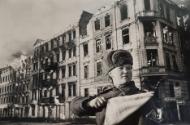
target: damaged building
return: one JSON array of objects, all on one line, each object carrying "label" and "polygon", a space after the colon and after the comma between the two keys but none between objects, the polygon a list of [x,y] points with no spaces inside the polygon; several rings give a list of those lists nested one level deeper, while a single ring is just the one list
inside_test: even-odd
[{"label": "damaged building", "polygon": [[[27,101],[29,105],[25,105],[24,109],[18,106],[18,111],[23,113],[18,117],[26,115],[31,118],[58,120],[63,120],[75,117],[70,109],[70,105],[73,98],[77,96],[85,96],[94,95],[101,92],[104,86],[111,84],[110,80],[107,76],[108,67],[105,62],[106,56],[110,51],[120,49],[128,50],[133,55],[133,79],[136,83],[137,87],[141,89],[144,87],[151,89],[160,82],[157,98],[158,96],[158,107],[161,112],[160,116],[167,122],[180,120],[184,121],[188,121],[190,101],[190,88],[188,82],[184,76],[184,70],[185,70],[181,51],[181,39],[177,23],[177,19],[179,8],[176,4],[169,0],[120,0],[109,6],[102,7],[95,13],[90,13],[86,11],[83,11],[77,23],[69,27],[63,32],[47,40],[37,39],[33,47],[32,65],[30,79],[31,86],[29,87],[30,91],[29,101],[24,99],[27,97],[28,89],[23,89],[27,86],[26,80],[18,79],[21,77],[16,77],[20,84],[13,84],[17,87],[23,88],[21,93],[17,92],[17,94],[22,94],[17,98],[18,105],[20,99],[24,104]],[[1,86],[0,93],[1,100],[4,100],[2,93],[5,91]],[[1,71],[1,84],[3,81],[3,68]],[[0,112],[7,112],[1,109]]]}]

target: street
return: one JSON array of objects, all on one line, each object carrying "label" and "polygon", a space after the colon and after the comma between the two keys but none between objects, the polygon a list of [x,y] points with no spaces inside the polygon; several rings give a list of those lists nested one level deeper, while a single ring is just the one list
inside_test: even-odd
[{"label": "street", "polygon": [[[96,125],[94,124],[86,124],[74,123],[66,122],[58,123],[54,123],[48,122],[49,123],[45,122],[41,123],[43,122],[40,123],[36,122],[14,122],[4,121],[0,121],[0,125]],[[164,125],[190,125],[190,123],[177,123],[175,124],[161,124]]]},{"label": "street", "polygon": [[95,125],[93,124],[85,124],[73,123],[67,122],[57,123],[47,122],[49,123],[46,122],[42,122],[44,123],[40,122],[42,123],[34,122],[14,122],[4,121],[0,121],[0,125]]}]

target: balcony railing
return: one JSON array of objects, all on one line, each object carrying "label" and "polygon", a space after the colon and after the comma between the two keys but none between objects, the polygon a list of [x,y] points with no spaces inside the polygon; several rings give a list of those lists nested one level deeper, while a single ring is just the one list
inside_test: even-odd
[{"label": "balcony railing", "polygon": [[158,17],[159,15],[157,11],[149,10],[151,11],[142,11],[138,13],[136,13],[136,16],[141,19],[142,18],[147,17],[145,18],[150,17]]},{"label": "balcony railing", "polygon": [[67,42],[65,42],[60,46],[65,49],[69,49],[75,47],[76,45],[76,40],[75,39],[74,40],[70,40]]},{"label": "balcony railing", "polygon": [[58,66],[58,63],[56,62],[50,62],[52,63],[47,63],[43,65],[43,68],[45,71],[56,70]]},{"label": "balcony railing", "polygon": [[150,66],[146,67],[142,67],[141,70],[141,74],[144,75],[161,75],[165,73],[166,73],[165,67],[163,66]]},{"label": "balcony railing", "polygon": [[39,102],[41,103],[50,104],[54,103],[54,97],[44,97],[40,99]]},{"label": "balcony railing", "polygon": [[56,86],[57,84],[57,80],[55,79],[51,79],[49,80],[42,80],[41,83],[41,88],[45,87]]},{"label": "balcony railing", "polygon": [[158,45],[157,38],[158,37],[150,36],[146,36],[144,39],[146,47],[147,46],[157,46]]}]

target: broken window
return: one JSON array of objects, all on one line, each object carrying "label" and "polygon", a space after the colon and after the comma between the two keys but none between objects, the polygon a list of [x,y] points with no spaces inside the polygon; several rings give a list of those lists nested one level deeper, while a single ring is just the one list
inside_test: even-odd
[{"label": "broken window", "polygon": [[166,18],[169,20],[167,21],[171,21],[170,18],[170,9],[168,5],[166,8]]},{"label": "broken window", "polygon": [[69,97],[76,96],[76,84],[73,82],[69,82],[68,85],[68,89],[69,87],[68,91],[68,95]]},{"label": "broken window", "polygon": [[61,91],[62,89],[61,94],[61,96],[64,100],[65,96],[65,85],[63,83],[61,86]]},{"label": "broken window", "polygon": [[120,7],[121,20],[124,20],[128,18],[128,6],[125,4],[121,4]]},{"label": "broken window", "polygon": [[90,89],[86,88],[84,90],[84,95],[85,97],[89,96],[89,90]]},{"label": "broken window", "polygon": [[175,55],[172,55],[173,65],[173,67],[174,71],[178,71],[178,65],[177,64]]},{"label": "broken window", "polygon": [[69,49],[69,58],[73,57],[72,56],[72,49]]},{"label": "broken window", "polygon": [[84,43],[86,44],[83,44],[83,47],[84,57],[88,55],[88,43]]},{"label": "broken window", "polygon": [[76,96],[76,84],[74,82],[73,87],[73,96]]},{"label": "broken window", "polygon": [[76,37],[76,31],[74,29],[73,34],[73,39],[77,38]]},{"label": "broken window", "polygon": [[145,21],[144,23],[143,21],[145,35],[146,38],[156,37],[156,30],[155,26],[156,28],[156,23],[151,21]]},{"label": "broken window", "polygon": [[100,39],[97,39],[96,42],[96,51],[97,53],[101,51],[102,49],[102,44]]},{"label": "broken window", "polygon": [[64,50],[62,50],[62,60],[65,60],[66,55],[66,51]]},{"label": "broken window", "polygon": [[166,68],[167,70],[171,70],[171,66],[169,53],[165,53],[166,63]]},{"label": "broken window", "polygon": [[105,27],[110,26],[110,15],[107,14],[105,17]]},{"label": "broken window", "polygon": [[54,44],[52,39],[51,41],[51,49],[55,48],[54,47]]},{"label": "broken window", "polygon": [[70,83],[68,86],[68,96],[71,97],[72,95],[72,85]]},{"label": "broken window", "polygon": [[174,45],[174,33],[172,29],[167,26],[164,26],[163,31],[162,29],[163,37],[163,42],[168,43],[166,44]]},{"label": "broken window", "polygon": [[163,29],[163,36],[164,42],[167,42],[168,36],[168,27],[166,25]]},{"label": "broken window", "polygon": [[122,30],[122,34],[123,44],[125,44],[129,43],[129,30],[130,29],[126,28]]},{"label": "broken window", "polygon": [[73,76],[76,76],[76,64],[73,64]]},{"label": "broken window", "polygon": [[168,40],[169,44],[171,44],[172,46],[173,42],[173,32],[169,32],[168,35]]},{"label": "broken window", "polygon": [[44,90],[44,97],[47,97],[47,90]]},{"label": "broken window", "polygon": [[164,6],[161,2],[160,4],[160,16],[163,17],[164,15]]},{"label": "broken window", "polygon": [[97,76],[103,75],[102,74],[102,62],[97,62]]},{"label": "broken window", "polygon": [[106,45],[106,49],[111,49],[111,35],[109,34],[110,35],[106,35],[105,38]]},{"label": "broken window", "polygon": [[62,43],[65,43],[66,39],[65,33],[63,36],[62,34]]},{"label": "broken window", "polygon": [[72,48],[73,52],[73,57],[77,56],[76,55],[76,47],[74,47]]},{"label": "broken window", "polygon": [[150,1],[151,0],[144,0],[145,8],[146,12],[147,11],[151,10]]},{"label": "broken window", "polygon": [[174,86],[172,82],[171,81],[169,85],[170,97],[175,97]]},{"label": "broken window", "polygon": [[59,54],[57,52],[56,57],[56,61],[59,62]]},{"label": "broken window", "polygon": [[71,32],[68,33],[69,37],[69,41],[73,40],[72,39],[72,35]]},{"label": "broken window", "polygon": [[66,68],[66,66],[63,66],[62,69],[62,78],[65,78]]},{"label": "broken window", "polygon": [[52,40],[54,45],[53,46],[54,48],[58,47],[57,44],[57,42],[55,38]]},{"label": "broken window", "polygon": [[47,44],[46,42],[45,47],[46,52],[48,52],[48,42]]},{"label": "broken window", "polygon": [[71,65],[68,66],[69,70],[69,77],[73,76],[72,75],[72,69]]},{"label": "broken window", "polygon": [[95,25],[95,30],[100,30],[100,20],[98,19],[96,19],[94,23]]},{"label": "broken window", "polygon": [[146,50],[147,54],[147,61],[148,65],[153,67],[156,66],[157,66],[158,62],[158,53],[156,49],[148,49]]},{"label": "broken window", "polygon": [[69,73],[69,77],[78,75],[76,73],[76,64],[69,64],[68,67]]},{"label": "broken window", "polygon": [[85,65],[84,68],[84,77],[85,79],[88,78],[89,71],[88,66],[89,65]]}]

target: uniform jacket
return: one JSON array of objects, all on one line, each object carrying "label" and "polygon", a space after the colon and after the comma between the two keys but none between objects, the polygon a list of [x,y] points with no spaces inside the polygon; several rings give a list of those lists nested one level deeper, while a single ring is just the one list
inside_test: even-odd
[{"label": "uniform jacket", "polygon": [[[106,107],[106,105],[105,105],[98,109],[92,108],[87,106],[87,102],[88,102],[98,96],[102,96],[106,99],[108,99],[119,96],[130,95],[135,94],[143,92],[139,90],[135,85],[133,81],[131,81],[131,82],[127,84],[123,84],[121,85],[117,88],[113,86],[110,85],[110,86],[105,87],[101,93],[95,96],[87,97],[77,97],[73,100],[71,104],[71,108],[74,114],[78,115],[79,116],[96,115],[96,121],[97,125],[103,125],[104,123]],[[126,120],[119,124],[120,125],[145,125],[145,121],[144,118],[145,110],[147,113],[147,110],[143,107],[141,108],[129,116]]]}]

